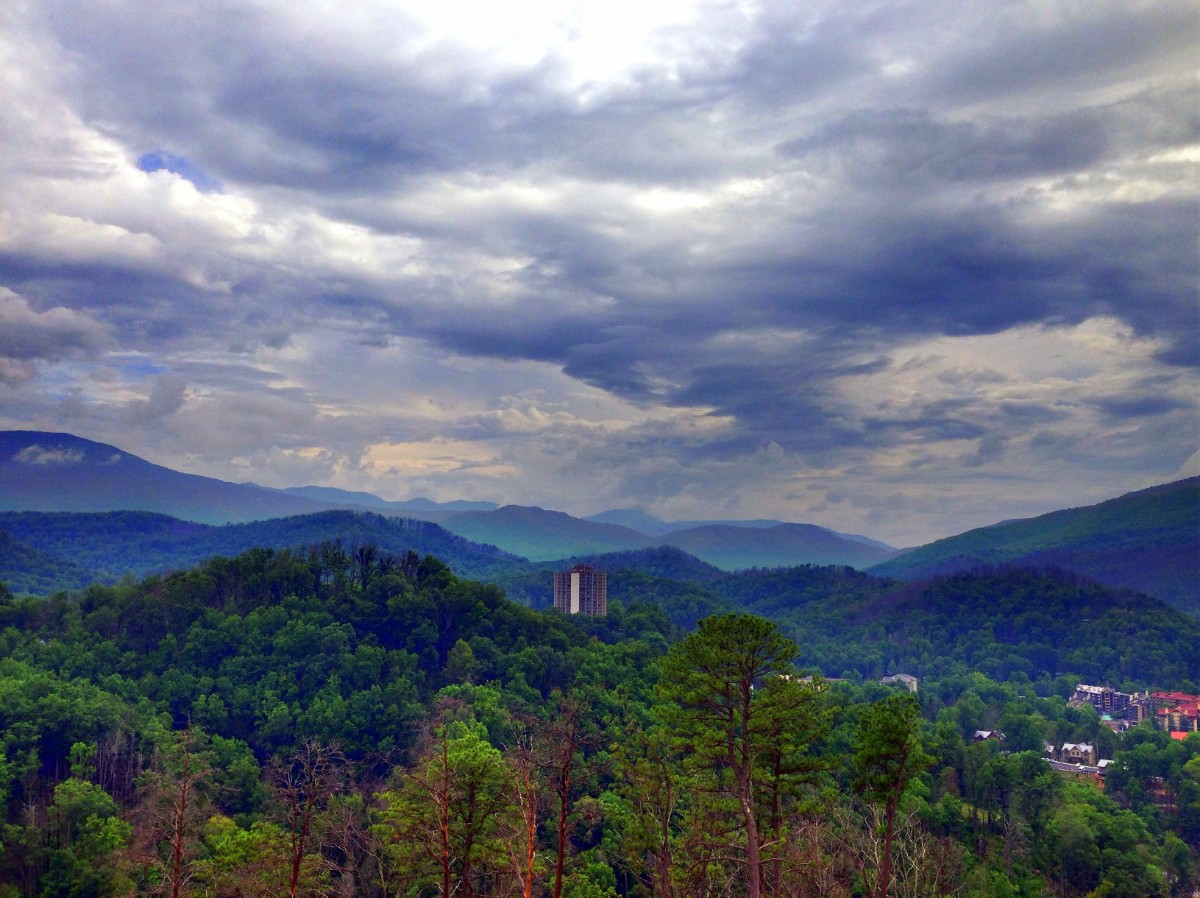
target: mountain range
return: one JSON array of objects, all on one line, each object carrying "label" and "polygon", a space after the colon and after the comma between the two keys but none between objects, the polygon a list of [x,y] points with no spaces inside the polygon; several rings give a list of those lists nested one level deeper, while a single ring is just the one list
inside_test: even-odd
[{"label": "mountain range", "polygon": [[442,557],[459,575],[498,582],[515,598],[536,606],[544,603],[552,568],[570,561],[594,561],[613,571],[630,570],[655,580],[654,588],[691,594],[728,571],[831,564],[866,570],[874,577],[921,581],[983,567],[1058,567],[1107,584],[1146,593],[1193,614],[1200,614],[1200,478],[1191,478],[1121,496],[1099,504],[980,528],[901,553],[865,536],[841,534],[820,526],[767,520],[665,522],[640,509],[617,509],[584,519],[541,508],[467,501],[437,503],[423,498],[394,503],[369,493],[314,486],[276,489],[195,476],[160,467],[114,447],[66,434],[0,431],[0,579],[19,592],[38,593],[190,566],[215,555],[233,555],[253,547],[286,548],[339,540],[348,545],[371,543],[390,553],[410,551]]},{"label": "mountain range", "polygon": [[[802,564],[839,564],[862,568],[882,561],[896,551],[889,546],[857,536],[843,536],[825,528],[776,522],[666,524],[653,519],[651,529],[668,528],[666,535],[642,532],[617,523],[578,518],[542,508],[466,501],[438,503],[422,498],[394,503],[369,493],[310,486],[281,489],[229,482],[178,472],[149,462],[114,447],[68,434],[31,431],[0,431],[0,511],[91,512],[130,510],[154,512],[187,521],[216,525],[240,523],[340,509],[367,511],[439,523],[452,533],[538,562],[577,556],[674,544],[723,569]],[[761,530],[759,537],[723,538],[724,531],[710,532],[712,527]]]}]

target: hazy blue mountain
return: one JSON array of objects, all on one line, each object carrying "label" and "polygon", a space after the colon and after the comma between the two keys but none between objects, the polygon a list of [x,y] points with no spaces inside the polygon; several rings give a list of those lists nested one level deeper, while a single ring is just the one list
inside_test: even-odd
[{"label": "hazy blue mountain", "polygon": [[467,513],[446,519],[444,527],[472,541],[490,544],[534,561],[545,561],[636,550],[660,545],[673,546],[699,559],[724,570],[804,564],[839,564],[862,568],[882,561],[892,551],[841,537],[825,528],[800,524],[777,524],[761,527],[721,524],[711,524],[656,536],[647,535],[617,524],[574,518],[561,512],[518,506],[506,506],[495,511]]},{"label": "hazy blue mountain", "polygon": [[572,517],[564,513],[535,507],[508,505],[492,511],[465,512],[447,519],[443,525],[450,531],[475,542],[494,545],[506,551],[534,561],[547,561],[579,556],[649,547],[654,541],[645,535],[615,524],[599,523]]},{"label": "hazy blue mountain", "polygon": [[871,573],[910,580],[942,575],[988,565],[1053,566],[1082,573],[1110,586],[1125,587],[1157,597],[1183,610],[1200,614],[1200,479],[1195,477],[1127,494],[1092,506],[1062,510],[1029,519],[1008,521],[943,539],[906,552],[870,568]]},{"label": "hazy blue mountain", "polygon": [[461,512],[495,510],[498,506],[495,502],[457,500],[441,503],[424,498],[405,500],[386,500],[369,492],[349,491],[331,487],[304,486],[283,488],[281,492],[304,497],[338,508],[354,508],[386,511],[402,516],[439,522]]},{"label": "hazy blue mountain", "polygon": [[278,491],[330,505],[356,506],[364,508],[390,509],[395,503],[368,492],[343,490],[334,487],[307,486],[281,488]]},{"label": "hazy blue mountain", "polygon": [[661,536],[678,531],[713,525],[721,525],[760,529],[778,526],[786,522],[768,519],[738,520],[715,520],[665,521],[654,516],[641,507],[610,510],[586,517],[585,520],[616,524],[650,536]]},{"label": "hazy blue mountain", "polygon": [[779,524],[771,527],[755,528],[716,524],[670,533],[662,540],[724,570],[737,570],[755,567],[787,567],[806,564],[842,565],[863,569],[886,558],[895,551],[844,538],[825,528],[806,524]]},{"label": "hazy blue mountain", "polygon": [[632,508],[612,509],[596,514],[587,516],[583,519],[597,523],[617,525],[650,536],[661,536],[671,531],[673,525],[652,515],[643,508],[633,507]]},{"label": "hazy blue mountain", "polygon": [[520,506],[496,507],[493,503],[464,501],[438,503],[425,499],[390,502],[370,493],[315,486],[276,489],[185,474],[146,461],[116,447],[61,433],[0,431],[0,510],[77,513],[117,511],[145,511],[205,524],[242,523],[315,513],[339,507],[436,522],[469,541],[493,546],[536,562],[646,548],[663,544],[676,545],[721,568],[819,563],[871,564],[884,558],[879,545],[859,537],[847,539],[823,528],[766,521],[741,521],[688,527],[689,522],[664,523],[636,509],[605,514],[625,517],[642,528],[670,531],[649,533],[603,520],[581,520],[559,512]]},{"label": "hazy blue mountain", "polygon": [[[770,519],[726,520],[703,520],[665,521],[653,516],[643,508],[634,507],[610,510],[586,517],[589,521],[616,524],[650,536],[660,537],[679,532],[714,526],[722,526],[761,530],[787,526],[788,522]],[[842,533],[832,529],[822,527],[838,538],[871,546],[890,554],[897,551],[894,547],[882,542],[862,535]]]},{"label": "hazy blue mountain", "polygon": [[275,489],[251,483],[236,483],[182,473],[147,461],[111,445],[91,441],[68,434],[31,431],[0,431],[0,510],[61,512],[150,511],[192,521],[215,524],[251,521],[309,513],[335,508],[372,510],[437,522],[464,511],[496,509],[495,503],[462,501],[439,503],[426,499],[388,501],[370,493],[315,486]]},{"label": "hazy blue mountain", "polygon": [[902,550],[878,540],[863,535],[843,533],[835,530],[830,530],[830,532],[843,539],[860,543],[880,549],[886,552],[893,556]]},{"label": "hazy blue mountain", "polygon": [[99,512],[117,510],[138,510],[156,512],[191,521],[214,523],[255,520],[307,513],[328,508],[324,503],[266,488],[181,473],[144,460],[112,446],[66,434],[31,431],[0,431],[0,510],[59,512]]}]

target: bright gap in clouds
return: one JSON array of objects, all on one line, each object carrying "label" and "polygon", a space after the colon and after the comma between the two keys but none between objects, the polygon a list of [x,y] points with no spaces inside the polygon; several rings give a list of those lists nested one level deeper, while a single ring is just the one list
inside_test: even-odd
[{"label": "bright gap in clouds", "polygon": [[573,86],[618,80],[622,74],[638,66],[660,60],[664,49],[659,40],[662,30],[694,22],[704,5],[691,0],[603,0],[582,0],[566,3],[556,0],[526,0],[511,4],[484,2],[441,2],[432,0],[404,4],[405,12],[430,30],[429,42],[447,41],[464,44],[485,52],[503,65],[532,66],[554,56],[563,63]]}]

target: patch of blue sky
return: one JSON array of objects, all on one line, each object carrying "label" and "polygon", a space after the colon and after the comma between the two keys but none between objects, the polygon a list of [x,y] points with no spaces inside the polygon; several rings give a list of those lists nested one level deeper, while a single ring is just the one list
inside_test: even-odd
[{"label": "patch of blue sky", "polygon": [[158,375],[168,370],[166,366],[154,362],[147,356],[139,353],[121,354],[114,353],[107,356],[106,361],[109,365],[116,369],[127,379],[134,382]]},{"label": "patch of blue sky", "polygon": [[156,150],[142,154],[137,161],[138,168],[146,172],[165,170],[178,175],[189,181],[202,193],[220,193],[222,189],[220,182],[182,156],[178,156],[161,150]]}]

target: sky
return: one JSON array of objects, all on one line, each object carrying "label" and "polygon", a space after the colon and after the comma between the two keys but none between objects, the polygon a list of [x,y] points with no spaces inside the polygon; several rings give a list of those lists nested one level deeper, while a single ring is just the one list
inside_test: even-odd
[{"label": "sky", "polygon": [[822,525],[907,547],[997,521],[1090,503],[1200,472],[1200,86],[1200,15],[1192,0],[961,3],[956,0],[699,2],[432,2],[13,0],[0,5],[0,428],[67,431],[190,473],[275,486],[317,484],[372,491],[385,498],[473,499],[547,507],[580,515],[636,505],[664,519],[771,518]]}]

